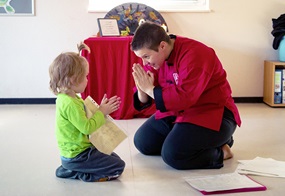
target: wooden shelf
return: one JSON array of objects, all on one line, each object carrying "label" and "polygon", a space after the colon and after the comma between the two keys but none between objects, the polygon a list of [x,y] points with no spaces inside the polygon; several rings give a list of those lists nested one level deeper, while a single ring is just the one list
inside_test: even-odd
[{"label": "wooden shelf", "polygon": [[276,68],[280,68],[285,69],[285,62],[271,61],[266,61],[268,60],[264,61],[264,80],[263,99],[264,103],[265,103],[272,107],[285,107],[285,104],[278,104],[274,103],[274,86],[275,74],[275,70]]}]

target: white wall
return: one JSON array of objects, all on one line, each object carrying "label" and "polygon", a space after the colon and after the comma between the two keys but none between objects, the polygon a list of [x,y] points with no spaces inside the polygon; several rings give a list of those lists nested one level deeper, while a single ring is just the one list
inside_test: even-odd
[{"label": "white wall", "polygon": [[[49,77],[48,74],[48,68],[53,59],[62,51],[76,51],[76,44],[92,35],[98,32],[97,18],[105,16],[105,13],[87,13],[88,0],[51,0],[47,1],[43,0],[35,0],[35,16],[0,16],[0,98],[45,98],[54,97],[48,88]],[[263,61],[266,59],[273,60],[277,60],[277,51],[272,48],[273,35],[271,35],[272,27],[272,23],[271,19],[279,17],[284,11],[285,4],[284,0],[268,0],[264,1],[256,0],[234,0],[210,0],[210,6],[213,12],[209,13],[161,13],[167,22],[171,33],[187,36],[201,41],[214,48],[228,73],[228,78],[231,84],[234,97],[263,97]]]}]

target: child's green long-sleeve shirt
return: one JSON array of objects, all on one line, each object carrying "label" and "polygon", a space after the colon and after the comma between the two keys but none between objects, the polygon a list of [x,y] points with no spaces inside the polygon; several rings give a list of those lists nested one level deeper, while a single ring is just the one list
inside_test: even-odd
[{"label": "child's green long-sleeve shirt", "polygon": [[58,144],[58,147],[60,151],[60,155],[67,158],[73,158],[85,150],[92,145],[87,137],[101,126],[105,123],[104,114],[98,110],[89,120],[86,116],[86,113],[84,107],[84,101],[79,97],[73,98],[65,94],[58,94],[56,101],[56,136]]}]

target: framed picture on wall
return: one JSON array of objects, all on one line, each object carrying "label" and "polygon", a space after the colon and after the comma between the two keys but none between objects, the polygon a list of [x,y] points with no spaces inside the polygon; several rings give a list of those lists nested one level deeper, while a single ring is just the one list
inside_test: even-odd
[{"label": "framed picture on wall", "polygon": [[99,30],[100,32],[100,36],[120,36],[120,33],[117,20],[112,18],[99,18],[97,19],[98,21]]},{"label": "framed picture on wall", "polygon": [[3,16],[7,16],[24,15],[34,15],[34,0],[0,0],[0,15]]}]

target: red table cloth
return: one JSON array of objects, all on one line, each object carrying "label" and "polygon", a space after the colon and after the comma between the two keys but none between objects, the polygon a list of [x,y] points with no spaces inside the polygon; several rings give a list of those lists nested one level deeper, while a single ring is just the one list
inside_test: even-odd
[{"label": "red table cloth", "polygon": [[85,50],[83,50],[81,55],[87,59],[89,63],[89,72],[87,88],[85,90],[81,95],[84,100],[89,94],[99,105],[105,92],[109,98],[115,95],[120,96],[122,102],[119,110],[115,111],[110,115],[115,119],[122,119],[141,118],[148,117],[155,112],[155,107],[154,105],[140,112],[135,110],[133,106],[133,96],[135,84],[132,75],[132,67],[133,63],[142,63],[141,59],[136,56],[130,49],[130,44],[132,39],[131,35],[126,37],[90,37],[83,42],[90,47],[91,53],[89,53]]}]

